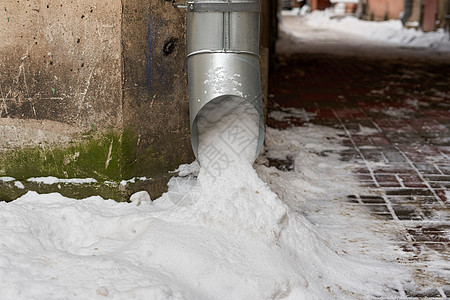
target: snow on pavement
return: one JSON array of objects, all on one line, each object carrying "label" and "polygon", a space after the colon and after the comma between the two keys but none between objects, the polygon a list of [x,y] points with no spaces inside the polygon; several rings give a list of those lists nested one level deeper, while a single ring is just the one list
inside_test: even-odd
[{"label": "snow on pavement", "polygon": [[[424,32],[420,29],[408,28],[404,28],[400,20],[391,20],[379,22],[361,20],[351,15],[337,17],[332,8],[324,11],[314,11],[303,16],[297,16],[299,23],[293,24],[283,23],[282,27],[295,36],[302,37],[302,25],[314,28],[325,29],[344,35],[352,35],[355,39],[359,38],[368,41],[397,46],[413,48],[425,48],[442,52],[450,52],[450,38],[448,32],[441,30],[434,32]],[[284,15],[296,15],[297,9],[290,12],[283,12]]]},{"label": "snow on pavement", "polygon": [[[83,200],[70,199],[57,194],[40,195],[32,191],[10,203],[0,203],[0,287],[3,299],[291,299],[366,298],[391,295],[396,281],[408,277],[407,272],[393,262],[396,249],[385,246],[389,238],[371,230],[378,225],[366,212],[348,210],[339,198],[358,189],[351,173],[352,165],[340,162],[336,151],[342,148],[336,130],[318,126],[290,128],[283,131],[267,129],[267,155],[276,157],[295,156],[295,172],[284,172],[258,164],[255,171],[249,163],[253,147],[245,149],[247,155],[240,156],[224,146],[223,151],[231,158],[229,168],[216,175],[205,168],[208,143],[199,146],[202,169],[196,163],[180,166],[180,177],[173,178],[169,184],[169,192],[153,202],[118,203],[93,196]],[[242,112],[229,110],[230,114],[223,123],[209,119],[202,121],[209,129],[202,141],[217,143],[224,129],[240,123],[232,114]],[[368,245],[383,250],[383,254],[371,251]],[[189,195],[190,202],[178,203],[185,195]],[[331,152],[326,156],[316,154],[324,151]],[[357,226],[357,231],[347,230]],[[197,192],[188,194],[195,188]]]}]

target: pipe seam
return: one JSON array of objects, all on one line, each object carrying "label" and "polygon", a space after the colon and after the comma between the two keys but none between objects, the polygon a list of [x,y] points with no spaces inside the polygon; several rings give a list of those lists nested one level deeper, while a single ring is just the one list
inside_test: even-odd
[{"label": "pipe seam", "polygon": [[255,56],[259,58],[260,58],[260,54],[249,51],[231,50],[197,50],[199,51],[194,51],[188,54],[187,57],[188,58],[195,55],[204,54],[224,53],[227,54],[243,54]]}]

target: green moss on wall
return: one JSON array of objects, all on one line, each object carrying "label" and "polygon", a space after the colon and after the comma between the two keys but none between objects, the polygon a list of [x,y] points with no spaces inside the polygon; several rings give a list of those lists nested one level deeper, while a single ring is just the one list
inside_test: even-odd
[{"label": "green moss on wall", "polygon": [[[127,201],[130,195],[139,190],[147,190],[153,199],[159,197],[166,189],[167,183],[171,176],[168,171],[174,170],[179,164],[185,162],[186,158],[178,156],[174,153],[167,154],[150,147],[139,149],[140,140],[138,135],[128,128],[121,132],[113,131],[102,133],[92,130],[67,145],[40,144],[39,146],[30,148],[8,150],[0,155],[0,176],[6,176],[13,177],[25,185],[25,189],[20,189],[14,186],[13,182],[7,183],[0,182],[0,201],[10,201],[22,195],[28,190],[33,190],[41,193],[58,192],[68,197],[81,198],[96,195],[121,201]],[[45,177],[52,176],[60,178],[95,178],[99,183],[93,184],[74,185],[60,184],[49,185],[30,183],[25,180],[32,177]],[[122,186],[118,183],[122,180],[144,176],[152,179]],[[158,149],[174,149],[175,140],[159,145]],[[110,181],[117,184],[109,184]]]},{"label": "green moss on wall", "polygon": [[82,178],[91,177],[100,180],[117,180],[121,179],[121,168],[120,164],[121,156],[121,145],[120,141],[122,134],[113,131],[100,135],[89,134],[64,146],[41,143],[38,147],[19,149],[15,149],[7,151],[0,156],[0,176],[11,176],[17,179],[22,180],[32,177],[49,176],[53,176],[61,178]]}]

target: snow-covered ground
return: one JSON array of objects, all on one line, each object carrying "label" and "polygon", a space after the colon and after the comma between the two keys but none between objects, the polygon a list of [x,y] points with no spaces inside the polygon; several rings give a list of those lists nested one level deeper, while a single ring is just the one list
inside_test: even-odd
[{"label": "snow-covered ground", "polygon": [[[359,39],[358,43],[375,43],[379,45],[388,45],[407,48],[423,49],[432,50],[440,52],[450,53],[450,38],[449,33],[442,30],[435,32],[424,32],[420,29],[408,28],[404,28],[400,20],[391,20],[379,22],[361,20],[351,15],[336,15],[335,11],[331,9],[323,11],[314,11],[303,15],[297,8],[291,11],[283,11],[283,15],[287,17],[295,17],[296,21],[290,20],[287,22],[282,22],[282,28],[289,32],[295,36],[301,38],[305,36],[303,29],[308,30],[306,27],[318,29],[323,29],[336,34],[335,38]],[[320,40],[321,33],[317,32]],[[310,36],[314,39],[314,34]]]},{"label": "snow-covered ground", "polygon": [[[350,162],[341,162],[338,152],[345,149],[341,144],[341,130],[313,125],[282,130],[267,128],[265,153],[252,167],[255,143],[253,135],[257,130],[241,116],[249,111],[237,111],[227,107],[227,118],[206,118],[198,123],[204,128],[199,149],[202,168],[196,162],[179,167],[179,176],[169,181],[169,191],[152,202],[145,192],[134,195],[129,203],[120,203],[96,197],[79,200],[66,198],[57,193],[42,195],[31,192],[10,203],[0,203],[0,299],[296,299],[314,299],[395,298],[395,290],[402,282],[410,280],[409,266],[398,264],[406,254],[398,248],[391,233],[397,224],[380,221],[358,206],[352,205],[345,200],[347,195],[362,192],[351,172],[357,166]],[[337,28],[349,23],[366,24],[354,19],[330,20],[326,14],[306,17],[310,25],[324,17],[320,24]],[[307,121],[315,116],[300,110],[287,109],[270,114],[275,119],[303,118]],[[293,162],[293,170],[289,172],[266,166],[268,159],[288,160]],[[291,20],[282,29],[300,33]],[[441,48],[438,44],[430,42],[427,47]],[[40,183],[47,180],[65,182],[54,178],[40,179]],[[393,24],[373,23],[380,28]],[[11,182],[15,178],[2,178]],[[398,28],[401,34],[408,31]],[[303,35],[296,41],[301,44]]]},{"label": "snow-covered ground", "polygon": [[[267,129],[267,157],[282,159],[293,156],[294,172],[284,172],[264,165],[265,157],[260,158],[254,169],[249,162],[253,148],[244,149],[250,156],[244,160],[238,156],[231,157],[229,166],[218,174],[196,164],[180,166],[180,177],[173,178],[169,184],[169,192],[152,202],[142,193],[134,197],[132,203],[120,203],[96,197],[80,200],[70,199],[57,194],[40,195],[32,191],[10,203],[0,203],[0,288],[3,299],[272,299],[299,299],[360,298],[390,295],[398,282],[408,277],[408,272],[392,262],[397,256],[397,249],[384,232],[387,225],[373,219],[368,213],[346,204],[342,199],[359,189],[351,172],[353,164],[341,162],[336,151],[342,149],[337,130],[313,125],[282,130]],[[220,131],[202,139],[219,144]],[[239,120],[229,117],[226,128],[232,128]],[[207,120],[209,128],[208,132],[214,132],[214,120]],[[291,111],[296,116],[313,117],[303,112]],[[201,160],[206,162],[207,152],[201,150]],[[223,153],[234,154],[223,149]],[[328,155],[317,155],[326,151]]]}]

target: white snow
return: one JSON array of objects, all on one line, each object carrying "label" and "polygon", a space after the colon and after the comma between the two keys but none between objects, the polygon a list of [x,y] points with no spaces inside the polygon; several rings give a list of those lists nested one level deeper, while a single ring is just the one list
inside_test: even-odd
[{"label": "white snow", "polygon": [[307,122],[313,117],[316,115],[313,113],[308,112],[303,109],[293,108],[288,107],[286,108],[279,108],[278,110],[274,110],[270,112],[269,111],[268,117],[273,119],[277,121],[288,121],[292,118],[294,118]]},{"label": "white snow", "polygon": [[[309,27],[319,29],[325,29],[347,37],[351,36],[355,39],[359,39],[397,46],[415,48],[424,48],[436,50],[442,52],[450,52],[450,41],[448,33],[442,30],[435,32],[424,32],[420,29],[408,28],[404,28],[400,20],[391,20],[379,22],[361,20],[351,15],[336,17],[335,12],[331,9],[323,11],[314,11],[303,16],[298,16],[300,22]],[[290,27],[286,30],[297,37],[303,37],[302,31],[305,28],[301,26],[290,26],[286,24],[282,24],[283,28]]]},{"label": "white snow", "polygon": [[15,180],[16,179],[12,177],[8,177],[4,176],[5,177],[0,177],[0,181],[6,182],[10,182]]},{"label": "white snow", "polygon": [[257,171],[259,175],[282,200],[294,211],[300,212],[314,225],[322,237],[339,253],[353,254],[356,258],[363,255],[381,260],[395,261],[399,256],[398,248],[390,241],[394,239],[388,232],[395,232],[395,225],[376,220],[370,216],[358,206],[342,201],[347,195],[363,193],[364,192],[350,171],[355,167],[352,162],[340,162],[338,152],[346,148],[340,145],[338,134],[343,134],[334,128],[311,126],[295,127],[281,131],[276,129],[268,128],[266,137],[267,151],[267,157],[281,159],[294,156],[294,172],[283,172],[276,169],[263,166],[257,166]]},{"label": "white snow", "polygon": [[54,184],[60,183],[71,184],[78,184],[95,183],[98,181],[92,178],[78,178],[62,179],[51,176],[47,176],[49,177],[35,177],[27,179],[27,181],[32,182],[51,185]]},{"label": "white snow", "polygon": [[368,127],[362,126],[360,123],[359,125],[359,131],[358,133],[362,135],[368,135],[375,134],[379,133],[379,130],[375,128]]},{"label": "white snow", "polygon": [[145,202],[151,204],[151,198],[148,192],[146,191],[140,191],[135,193],[130,196],[130,201],[138,206]]},{"label": "white snow", "polygon": [[126,180],[122,180],[120,183],[120,185],[125,186],[130,183],[134,183],[139,180],[142,181],[151,180],[150,178],[144,177],[136,177]]},{"label": "white snow", "polygon": [[[268,157],[294,155],[295,172],[283,172],[258,164],[254,170],[251,165],[256,147],[258,113],[243,104],[237,107],[230,102],[213,109],[199,119],[201,169],[196,162],[179,167],[179,177],[171,179],[168,192],[152,203],[144,192],[131,196],[133,203],[118,203],[98,197],[76,200],[56,194],[40,195],[32,191],[10,203],[0,203],[0,288],[4,299],[171,299],[331,299],[390,297],[396,281],[406,277],[404,270],[393,264],[396,248],[389,245],[382,225],[370,220],[370,216],[355,208],[346,207],[339,198],[358,190],[351,173],[352,165],[340,162],[336,151],[342,149],[336,130],[317,126],[294,128],[283,131],[267,129]],[[189,202],[177,202],[188,195]]]},{"label": "white snow", "polygon": [[15,181],[14,184],[17,188],[22,189],[24,189],[25,188],[22,182],[18,181]]}]

